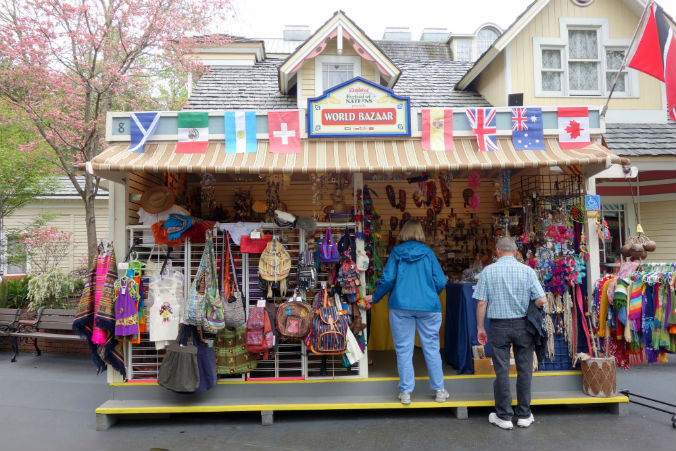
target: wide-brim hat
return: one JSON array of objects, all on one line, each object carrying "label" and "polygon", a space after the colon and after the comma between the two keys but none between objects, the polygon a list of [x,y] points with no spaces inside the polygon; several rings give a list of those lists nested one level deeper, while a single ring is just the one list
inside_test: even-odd
[{"label": "wide-brim hat", "polygon": [[149,213],[154,214],[160,213],[167,210],[174,205],[175,197],[172,191],[167,187],[158,185],[150,188],[143,193],[140,203],[142,208]]}]

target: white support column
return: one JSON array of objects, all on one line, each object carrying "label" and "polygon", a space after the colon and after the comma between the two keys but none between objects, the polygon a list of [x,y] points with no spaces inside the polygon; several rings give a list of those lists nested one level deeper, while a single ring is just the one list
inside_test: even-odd
[{"label": "white support column", "polygon": [[[127,214],[128,192],[125,179],[125,184],[110,182],[108,213],[109,234],[108,238],[113,241],[116,257],[119,262],[123,260],[128,247],[127,242],[128,234],[126,229],[127,225]],[[117,383],[124,382],[121,374],[109,368],[107,372],[107,383]]]},{"label": "white support column", "polygon": [[[600,277],[600,250],[595,219],[591,219],[587,218],[584,225],[584,232],[587,237],[588,243],[589,261],[586,269],[587,273],[587,291],[588,295],[587,300],[592,299],[591,294],[593,291],[594,284]],[[591,195],[595,195],[596,191],[595,176],[589,176],[585,178],[585,193]],[[588,304],[588,312],[590,307]]]},{"label": "white support column", "polygon": [[337,28],[337,51],[338,55],[342,55],[343,53],[343,29],[341,24]]},{"label": "white support column", "polygon": [[[363,193],[364,183],[363,174],[359,173],[355,173],[353,176],[353,204],[361,213],[363,216]],[[368,378],[368,345],[363,356],[359,363],[359,376],[363,378]],[[363,220],[361,221],[355,221],[355,231],[363,231]],[[365,287],[366,283],[365,276],[365,272],[360,272],[360,282],[362,287]],[[362,317],[362,321],[365,325],[367,320],[365,312],[360,312]],[[357,192],[362,191],[361,201],[358,201]],[[368,330],[366,328],[364,333],[368,334]]]}]

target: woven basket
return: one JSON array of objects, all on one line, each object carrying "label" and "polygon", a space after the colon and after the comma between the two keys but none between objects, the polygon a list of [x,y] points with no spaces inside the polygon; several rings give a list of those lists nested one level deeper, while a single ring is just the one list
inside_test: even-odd
[{"label": "woven basket", "polygon": [[612,357],[604,357],[600,358],[593,358],[581,361],[583,388],[584,393],[590,396],[597,397],[611,397],[617,395],[617,385],[615,359]]}]

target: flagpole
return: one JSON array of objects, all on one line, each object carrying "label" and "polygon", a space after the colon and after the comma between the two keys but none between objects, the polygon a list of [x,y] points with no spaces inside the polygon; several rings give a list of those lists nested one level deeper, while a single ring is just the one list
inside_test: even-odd
[{"label": "flagpole", "polygon": [[640,19],[637,27],[635,31],[630,44],[626,52],[620,67],[618,70],[607,99],[605,104],[601,110],[600,115],[601,118],[604,118],[611,98],[623,69],[624,69],[627,62],[628,57],[633,47],[639,31],[642,27],[644,23],[647,12],[654,2],[654,0],[649,0],[645,7],[642,15]]}]

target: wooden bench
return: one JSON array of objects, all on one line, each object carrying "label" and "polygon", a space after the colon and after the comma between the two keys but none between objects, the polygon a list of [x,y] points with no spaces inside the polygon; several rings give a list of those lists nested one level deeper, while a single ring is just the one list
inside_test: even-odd
[{"label": "wooden bench", "polygon": [[9,336],[11,331],[17,326],[19,319],[20,309],[0,308],[0,336]]},{"label": "wooden bench", "polygon": [[[11,360],[14,363],[19,352],[18,339],[33,339],[33,344],[38,356],[42,355],[37,343],[40,338],[44,339],[78,341],[83,338],[72,332],[72,324],[76,314],[76,310],[56,309],[49,309],[41,308],[38,312],[35,321],[19,321],[17,326],[8,333],[11,337],[14,354]],[[60,331],[68,332],[66,333],[56,333],[44,332],[45,330]]]}]

